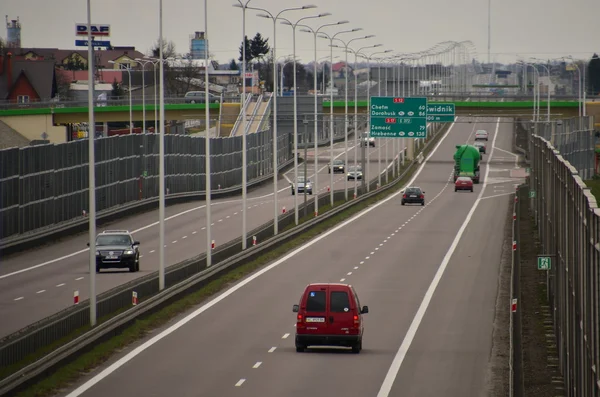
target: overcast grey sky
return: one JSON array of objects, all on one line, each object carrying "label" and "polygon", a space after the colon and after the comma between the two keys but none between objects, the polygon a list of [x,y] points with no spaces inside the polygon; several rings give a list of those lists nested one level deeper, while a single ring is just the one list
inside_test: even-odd
[{"label": "overcast grey sky", "polygon": [[[354,49],[374,44],[383,44],[382,48],[404,53],[424,50],[439,42],[471,40],[476,46],[479,60],[487,60],[487,0],[430,0],[424,1],[374,0],[251,0],[249,6],[265,8],[274,13],[284,8],[312,4],[318,5],[318,9],[285,13],[291,20],[328,11],[333,16],[305,21],[313,27],[342,20],[351,21],[342,27],[324,28],[329,32],[360,27],[364,29],[359,35],[376,34],[374,39],[355,41],[352,45]],[[545,58],[565,55],[586,58],[600,49],[600,41],[597,34],[597,19],[600,15],[600,0],[492,0],[492,58],[502,62],[513,61],[517,55]],[[86,0],[0,0],[0,14],[13,19],[19,16],[22,24],[22,46],[27,47],[42,47],[75,48],[75,23],[86,23]],[[131,45],[143,52],[147,51],[158,38],[158,0],[92,0],[92,23],[111,25],[111,43],[115,46]],[[242,11],[231,6],[238,0],[208,0],[210,51],[221,63],[237,56],[242,34]],[[163,0],[164,14],[164,36],[175,42],[178,52],[189,52],[189,36],[195,31],[204,31],[204,0]],[[272,24],[270,20],[256,17],[257,11],[248,10],[246,22],[247,36],[253,36],[258,30],[272,43]],[[277,24],[277,55],[282,56],[292,53],[291,27]],[[296,51],[304,62],[313,60],[313,40],[310,34],[297,32]],[[328,40],[318,39],[318,58],[329,56]],[[356,33],[339,36],[348,39],[360,36]],[[6,37],[6,29],[0,29],[0,36]]]}]

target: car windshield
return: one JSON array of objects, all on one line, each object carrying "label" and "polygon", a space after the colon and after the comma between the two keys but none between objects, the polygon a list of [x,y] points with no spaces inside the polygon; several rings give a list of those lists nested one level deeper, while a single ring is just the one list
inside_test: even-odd
[{"label": "car windshield", "polygon": [[471,180],[471,178],[465,177],[460,177],[456,180],[458,181],[465,182],[470,182]]},{"label": "car windshield", "polygon": [[298,177],[298,183],[310,183],[310,179],[306,179],[303,177]]},{"label": "car windshield", "polygon": [[131,238],[127,235],[101,235],[97,237],[96,244],[98,246],[121,245],[131,245]]},{"label": "car windshield", "polygon": [[420,194],[421,192],[422,191],[418,188],[407,188],[405,192],[407,194]]},{"label": "car windshield", "polygon": [[344,161],[342,160],[334,160],[333,164],[336,165],[343,165],[344,163]]},{"label": "car windshield", "polygon": [[350,173],[351,172],[355,172],[356,171],[361,172],[362,170],[360,166],[355,167],[353,166],[349,168]]}]

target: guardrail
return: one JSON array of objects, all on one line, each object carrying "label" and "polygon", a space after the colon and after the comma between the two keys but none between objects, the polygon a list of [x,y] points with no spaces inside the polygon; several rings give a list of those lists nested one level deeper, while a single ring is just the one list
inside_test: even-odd
[{"label": "guardrail", "polygon": [[510,356],[509,361],[509,393],[510,397],[522,397],[524,385],[523,381],[522,334],[522,321],[520,305],[521,305],[520,281],[521,255],[520,223],[522,215],[522,207],[521,203],[527,198],[523,194],[524,191],[523,186],[519,186],[516,191],[515,198],[513,204],[512,241],[511,274],[510,297],[511,301],[508,303],[511,305],[509,321]]},{"label": "guardrail", "polygon": [[[65,345],[59,347],[44,357],[0,381],[0,394],[14,391],[93,344],[109,334],[129,323],[141,315],[156,310],[175,299],[206,284],[222,273],[235,268],[256,258],[260,255],[292,239],[308,229],[334,216],[348,208],[396,186],[418,163],[413,160],[404,172],[390,183],[382,187],[377,186],[377,176],[369,184],[369,193],[364,192],[361,185],[358,198],[347,202],[318,217],[273,237],[273,220],[255,229],[248,234],[249,249],[241,251],[241,237],[231,241],[213,254],[213,266],[206,268],[206,255],[202,254],[167,268],[165,279],[166,290],[158,292],[158,271],[104,293],[98,297],[97,312],[99,318],[124,309],[126,311],[110,319]],[[40,348],[59,340],[89,323],[89,299],[76,306],[66,309],[19,332],[0,342],[0,365],[5,366],[17,363]],[[280,216],[278,222],[282,229],[294,223],[294,210]],[[314,200],[310,200],[305,209],[303,205],[298,209],[314,214]],[[320,207],[327,205],[330,199],[329,194],[324,194],[318,198]],[[136,291],[141,302],[135,307],[131,307],[132,291]],[[336,201],[343,199],[345,192],[338,189],[334,194]],[[396,175],[396,166],[386,169],[389,174]],[[253,247],[251,243],[253,236],[257,236],[258,245]],[[430,140],[421,150],[426,150],[433,140]],[[444,129],[444,125],[439,125],[438,133]]]}]

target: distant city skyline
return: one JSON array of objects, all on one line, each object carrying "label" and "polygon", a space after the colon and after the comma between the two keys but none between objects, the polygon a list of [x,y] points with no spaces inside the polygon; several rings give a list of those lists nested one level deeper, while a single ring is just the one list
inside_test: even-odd
[{"label": "distant city skyline", "polygon": [[[374,0],[367,3],[357,0],[315,0],[306,2],[317,5],[317,9],[284,13],[291,21],[329,11],[331,16],[306,20],[306,24],[312,27],[344,20],[351,23],[323,29],[329,33],[360,27],[362,32],[339,35],[346,40],[372,34],[377,36],[371,39],[354,41],[351,47],[355,49],[376,44],[383,44],[379,49],[402,53],[423,51],[443,41],[473,41],[477,50],[476,59],[487,63],[487,0],[456,0],[451,3],[441,0],[432,0],[426,3],[399,4],[396,0]],[[589,59],[594,52],[600,52],[600,43],[594,36],[595,17],[600,14],[600,0],[578,0],[553,4],[551,8],[541,0],[530,0],[526,3],[516,0],[492,1],[491,60],[503,63],[514,62],[518,57],[548,59],[571,55],[578,59]],[[75,46],[75,23],[86,23],[86,2],[71,0],[53,0],[52,7],[41,13],[31,0],[3,0],[3,10],[10,20],[19,17],[22,27],[21,46],[69,49],[86,48]],[[112,46],[135,46],[138,51],[148,53],[158,39],[158,1],[132,0],[92,0],[92,22],[96,24],[111,24],[110,39]],[[209,0],[209,24],[208,28],[209,50],[214,59],[223,64],[239,57],[239,47],[242,41],[242,10],[231,6],[237,1]],[[202,0],[163,0],[163,26],[165,39],[175,42],[177,53],[190,53],[190,38],[197,31],[205,31]],[[246,34],[251,38],[258,31],[273,45],[273,21],[255,16],[260,11],[246,10]],[[301,61],[307,63],[313,61],[313,36],[297,29],[296,52]],[[305,4],[290,0],[251,0],[248,6],[267,9],[274,14],[284,8],[301,6]],[[285,56],[292,53],[291,27],[277,24],[277,56]],[[329,56],[328,41],[320,39],[318,43],[318,59]],[[343,51],[334,48],[335,55],[340,55],[339,62],[344,60]],[[6,40],[6,25],[0,31],[0,37]],[[354,56],[349,54],[348,61],[353,62]],[[412,18],[422,14],[423,18]]]}]

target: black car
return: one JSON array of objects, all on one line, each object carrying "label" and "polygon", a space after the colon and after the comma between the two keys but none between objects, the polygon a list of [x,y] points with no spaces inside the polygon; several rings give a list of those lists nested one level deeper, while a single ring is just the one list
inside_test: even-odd
[{"label": "black car", "polygon": [[99,273],[101,269],[120,268],[118,269],[127,268],[131,272],[135,272],[139,271],[140,265],[139,242],[134,240],[129,231],[110,230],[99,234],[96,239],[96,272]]},{"label": "black car", "polygon": [[403,193],[401,201],[401,205],[410,204],[421,204],[423,207],[425,204],[425,191],[421,190],[421,188],[417,187],[408,187]]},{"label": "black car", "polygon": [[[333,161],[333,174],[334,173],[345,173],[345,164],[343,160],[337,159]],[[332,168],[331,164],[327,167],[329,167],[329,173],[331,173],[332,172]]]}]

